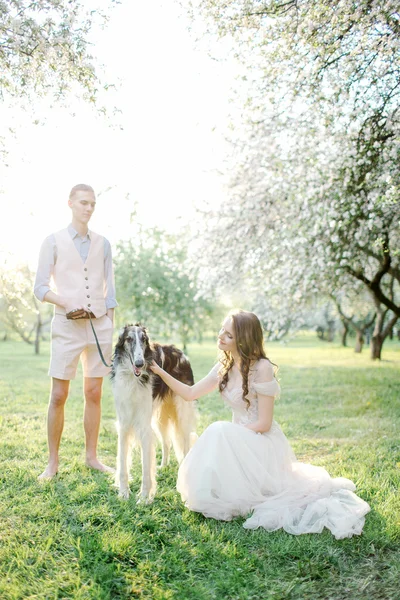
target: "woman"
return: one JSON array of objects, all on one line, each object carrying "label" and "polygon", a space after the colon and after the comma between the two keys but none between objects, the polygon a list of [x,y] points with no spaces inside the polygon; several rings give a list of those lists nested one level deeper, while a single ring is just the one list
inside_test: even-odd
[{"label": "woman", "polygon": [[332,479],[325,469],[298,462],[285,436],[273,418],[274,399],[281,390],[274,376],[274,367],[264,353],[262,327],[255,313],[240,311],[229,314],[224,321],[218,336],[218,347],[221,351],[220,361],[207,376],[193,386],[188,386],[178,381],[153,362],[152,370],[161,377],[170,388],[186,400],[192,401],[218,388],[225,402],[232,409],[233,422],[216,422],[208,427],[185,458],[179,469],[177,487],[187,507],[208,517],[227,521],[237,516],[245,516],[254,511],[244,524],[244,528],[253,529],[263,526],[268,532],[282,528],[291,534],[320,533],[325,526],[339,539],[361,533],[369,505],[353,493],[355,486],[350,480],[343,478]]}]

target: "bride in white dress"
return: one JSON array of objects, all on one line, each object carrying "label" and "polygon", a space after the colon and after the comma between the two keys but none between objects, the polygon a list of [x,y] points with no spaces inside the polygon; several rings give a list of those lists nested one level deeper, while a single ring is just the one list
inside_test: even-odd
[{"label": "bride in white dress", "polygon": [[206,377],[191,387],[179,382],[153,362],[152,370],[161,377],[170,388],[186,400],[192,401],[219,387],[222,397],[232,410],[233,422],[217,421],[207,428],[184,459],[179,468],[177,487],[186,506],[191,510],[215,519],[228,521],[237,516],[248,517],[243,526],[248,529],[263,527],[270,532],[282,528],[290,534],[319,533],[326,527],[339,539],[361,534],[369,505],[354,493],[355,483],[345,478],[331,478],[324,468],[298,462],[284,434],[273,418],[274,398],[280,393],[280,386],[274,376],[274,367],[264,353],[262,327],[256,315],[245,311],[238,311],[225,318],[218,336],[218,347],[222,353],[219,361]]}]

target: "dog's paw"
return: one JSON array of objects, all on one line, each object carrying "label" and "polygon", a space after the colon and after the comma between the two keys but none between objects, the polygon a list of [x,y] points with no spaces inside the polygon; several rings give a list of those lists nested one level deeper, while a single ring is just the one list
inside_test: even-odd
[{"label": "dog's paw", "polygon": [[130,491],[129,488],[119,489],[119,494],[118,494],[121,499],[128,500],[130,495]]},{"label": "dog's paw", "polygon": [[149,505],[153,502],[154,498],[154,496],[146,495],[139,495],[137,499],[137,504]]}]

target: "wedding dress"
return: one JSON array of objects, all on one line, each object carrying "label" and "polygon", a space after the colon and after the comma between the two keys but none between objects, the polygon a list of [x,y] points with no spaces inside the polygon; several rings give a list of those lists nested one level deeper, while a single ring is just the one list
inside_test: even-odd
[{"label": "wedding dress", "polygon": [[267,433],[259,434],[243,426],[258,420],[258,404],[257,395],[278,396],[280,389],[277,380],[257,383],[249,377],[249,408],[243,399],[241,387],[222,391],[222,397],[233,413],[233,423],[220,421],[210,425],[200,437],[182,462],[178,475],[177,488],[184,502],[189,509],[218,520],[228,521],[237,516],[248,517],[243,526],[248,529],[264,528],[269,531],[283,529],[291,534],[320,533],[325,526],[338,539],[346,538],[362,532],[366,513],[370,510],[369,505],[354,493],[355,484],[347,478],[331,478],[324,468],[298,462],[285,435],[275,420]]}]

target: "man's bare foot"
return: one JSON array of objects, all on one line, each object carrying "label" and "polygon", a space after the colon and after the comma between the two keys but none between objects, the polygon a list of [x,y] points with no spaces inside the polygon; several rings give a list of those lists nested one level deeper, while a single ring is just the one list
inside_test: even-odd
[{"label": "man's bare foot", "polygon": [[94,459],[86,459],[86,466],[96,470],[99,470],[100,472],[113,473],[115,472],[115,469],[106,465],[102,463],[96,458]]},{"label": "man's bare foot", "polygon": [[58,465],[48,465],[42,474],[38,476],[38,480],[39,480],[43,481],[52,479],[56,474],[57,476],[58,469]]}]

